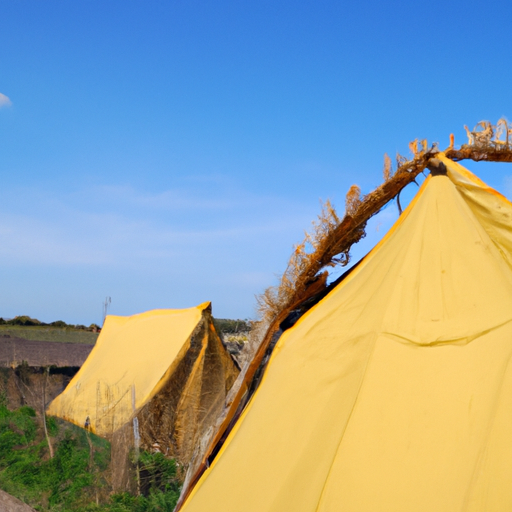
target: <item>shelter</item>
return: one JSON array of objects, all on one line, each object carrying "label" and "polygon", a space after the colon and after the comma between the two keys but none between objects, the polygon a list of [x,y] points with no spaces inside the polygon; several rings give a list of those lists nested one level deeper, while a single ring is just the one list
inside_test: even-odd
[{"label": "shelter", "polygon": [[264,512],[373,512],[386,511],[407,512],[500,511],[512,509],[512,249],[512,204],[461,166],[438,154],[447,169],[447,175],[428,176],[415,198],[383,240],[333,289],[279,338],[259,386],[210,467],[206,469],[182,507],[181,511]]},{"label": "shelter", "polygon": [[186,466],[195,443],[214,420],[224,403],[225,395],[240,372],[225,349],[213,326],[210,302],[192,308],[179,310],[166,309],[155,310],[128,317],[108,316],[97,342],[84,364],[64,391],[49,405],[48,414],[60,417],[87,429],[100,436],[111,439],[119,432],[127,429],[137,438],[140,434],[140,447],[150,449],[156,442],[160,451],[177,459]]}]

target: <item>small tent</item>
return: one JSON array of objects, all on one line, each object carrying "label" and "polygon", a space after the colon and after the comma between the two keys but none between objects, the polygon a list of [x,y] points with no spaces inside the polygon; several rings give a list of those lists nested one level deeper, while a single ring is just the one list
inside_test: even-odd
[{"label": "small tent", "polygon": [[512,248],[512,204],[458,164],[439,154],[448,175],[428,176],[415,198],[386,236],[346,278],[283,334],[275,346],[261,383],[211,465],[207,468],[181,508],[182,512],[388,512],[500,512],[512,509]]},{"label": "small tent", "polygon": [[[197,440],[216,418],[227,393],[239,372],[216,332],[212,320],[209,302],[197,307],[179,310],[166,309],[150,311],[129,317],[108,316],[97,342],[86,361],[64,391],[49,405],[48,414],[59,417],[85,428],[102,437],[113,439],[115,434],[128,426],[133,435],[140,435],[140,447],[148,449],[155,445],[159,450],[186,465]],[[130,427],[133,419],[135,429]]]}]

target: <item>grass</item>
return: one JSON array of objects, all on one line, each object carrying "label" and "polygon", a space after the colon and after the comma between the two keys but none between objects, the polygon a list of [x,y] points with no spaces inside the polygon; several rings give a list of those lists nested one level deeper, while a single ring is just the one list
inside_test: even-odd
[{"label": "grass", "polygon": [[77,427],[53,418],[48,418],[47,425],[55,453],[54,457],[50,458],[47,442],[44,436],[40,417],[36,416],[34,409],[25,406],[13,411],[7,408],[4,401],[0,401],[0,488],[41,512],[171,512],[176,504],[180,489],[176,474],[175,463],[159,454],[142,453],[139,464],[144,495],[134,496],[127,493],[111,495],[109,491],[110,463],[110,446],[108,442]]},{"label": "grass", "polygon": [[0,326],[0,336],[7,335],[14,337],[37,341],[67,342],[72,343],[95,344],[99,334],[81,329],[75,329],[71,327],[37,326],[1,325]]}]

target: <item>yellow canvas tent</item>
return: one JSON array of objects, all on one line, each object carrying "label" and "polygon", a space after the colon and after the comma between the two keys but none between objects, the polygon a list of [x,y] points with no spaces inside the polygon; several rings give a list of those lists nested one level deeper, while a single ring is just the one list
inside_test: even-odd
[{"label": "yellow canvas tent", "polygon": [[386,236],[341,283],[280,337],[260,384],[211,466],[206,470],[184,504],[182,512],[391,512],[501,512],[512,509],[512,259],[512,204],[459,165],[439,154],[448,174],[428,177],[416,197]]},{"label": "yellow canvas tent", "polygon": [[196,307],[182,310],[161,309],[128,317],[108,316],[97,342],[86,361],[64,391],[49,406],[48,413],[86,428],[100,436],[111,439],[116,433],[135,418],[140,435],[142,448],[149,448],[157,442],[160,450],[186,465],[197,440],[215,419],[224,404],[225,396],[238,374],[238,370],[222,344],[213,326],[209,302]]}]

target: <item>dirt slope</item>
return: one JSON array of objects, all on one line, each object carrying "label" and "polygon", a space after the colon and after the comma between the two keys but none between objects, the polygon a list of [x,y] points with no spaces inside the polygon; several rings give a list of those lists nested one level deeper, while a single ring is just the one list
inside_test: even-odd
[{"label": "dirt slope", "polygon": [[0,512],[35,512],[35,510],[29,506],[10,495],[4,491],[0,490]]}]

